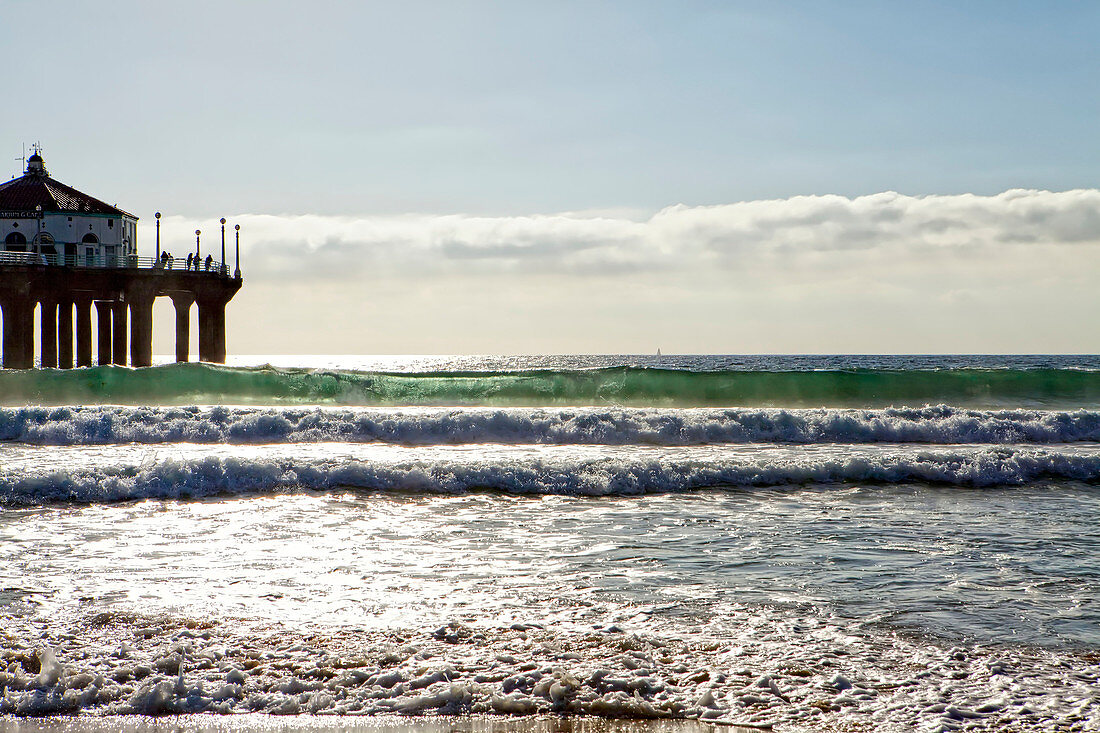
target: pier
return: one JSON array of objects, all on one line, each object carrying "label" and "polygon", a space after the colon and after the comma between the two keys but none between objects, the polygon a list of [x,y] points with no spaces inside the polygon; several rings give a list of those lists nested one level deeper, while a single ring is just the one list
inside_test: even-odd
[{"label": "pier", "polygon": [[[152,365],[153,304],[157,297],[170,297],[175,308],[175,360],[189,361],[191,307],[198,307],[199,360],[224,364],[226,357],[225,307],[242,285],[239,251],[240,226],[234,226],[235,264],[232,274],[226,261],[226,219],[221,219],[221,258],[202,257],[200,230],[196,230],[194,252],[175,259],[160,248],[160,212],[156,214],[156,257],[140,257],[137,253],[137,217],[59,182],[49,176],[37,145],[22,177],[0,184],[0,316],[2,320],[2,367],[15,369],[93,367],[93,363],[143,367]],[[97,326],[96,345],[92,343],[93,305]],[[35,330],[39,332],[40,351],[35,355]]]},{"label": "pier", "polygon": [[[94,365],[116,364],[139,367],[152,365],[153,304],[156,297],[170,297],[175,308],[175,360],[189,361],[190,308],[198,307],[199,360],[224,364],[226,356],[225,308],[243,283],[238,269],[233,277],[220,261],[206,270],[202,260],[198,271],[184,269],[178,260],[170,263],[152,258],[134,258],[125,263],[49,264],[43,255],[0,253],[0,312],[3,318],[2,367],[23,369],[35,367],[34,333],[37,325],[40,335],[39,365],[45,368],[73,368],[93,365],[92,312],[94,308],[98,334]],[[39,312],[38,325],[33,321],[37,305]]]}]

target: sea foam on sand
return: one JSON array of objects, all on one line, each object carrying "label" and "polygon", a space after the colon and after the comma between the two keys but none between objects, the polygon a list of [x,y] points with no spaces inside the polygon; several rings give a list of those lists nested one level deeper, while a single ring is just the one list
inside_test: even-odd
[{"label": "sea foam on sand", "polygon": [[69,628],[45,627],[39,621],[5,631],[0,641],[0,714],[23,716],[80,713],[94,715],[157,715],[195,713],[302,715],[558,715],[640,719],[685,719],[793,730],[995,730],[1010,726],[1100,730],[1100,666],[1095,656],[1048,650],[943,645],[894,633],[873,633],[838,621],[754,608],[722,621],[723,634],[701,630],[687,638],[669,638],[617,626],[567,629],[520,623],[497,627],[454,622],[434,630],[396,631],[250,629],[241,623],[206,624],[180,619],[101,613]]},{"label": "sea foam on sand", "polygon": [[[502,716],[423,716],[412,718],[404,716],[269,716],[262,713],[228,716],[193,715],[155,718],[144,716],[33,718],[0,717],[0,733],[349,733],[712,733],[715,726],[698,721],[658,719],[644,720],[557,716],[506,717]],[[761,728],[740,726],[725,726],[722,733],[754,733]]]}]

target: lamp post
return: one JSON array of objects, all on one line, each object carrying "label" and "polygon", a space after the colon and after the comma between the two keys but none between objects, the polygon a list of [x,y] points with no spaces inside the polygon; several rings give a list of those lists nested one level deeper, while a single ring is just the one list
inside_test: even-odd
[{"label": "lamp post", "polygon": [[160,262],[161,251],[160,248],[160,222],[161,214],[159,211],[155,213],[156,225],[156,260],[155,264]]},{"label": "lamp post", "polygon": [[239,265],[239,234],[240,226],[238,223],[235,227],[236,248],[235,255],[235,263],[236,263],[234,275],[235,279],[241,279],[241,271]]},{"label": "lamp post", "polygon": [[39,204],[35,206],[37,226],[37,233],[34,240],[34,251],[37,255],[40,251],[41,243],[41,235],[42,213],[43,209],[41,205]]},{"label": "lamp post", "polygon": [[223,216],[220,220],[221,228],[221,260],[219,266],[219,272],[223,273],[223,274],[227,272],[227,268],[225,264],[226,259],[225,242],[225,228],[226,220]]},{"label": "lamp post", "polygon": [[196,271],[198,271],[198,264],[200,257],[200,240],[201,230],[195,229],[196,241],[195,268]]}]

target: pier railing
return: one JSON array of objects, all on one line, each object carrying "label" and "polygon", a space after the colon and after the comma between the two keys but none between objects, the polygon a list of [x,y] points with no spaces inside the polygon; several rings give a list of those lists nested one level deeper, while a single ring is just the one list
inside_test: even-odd
[{"label": "pier railing", "polygon": [[9,266],[58,266],[76,268],[115,269],[142,269],[181,272],[186,271],[219,274],[229,277],[230,271],[228,264],[213,260],[198,258],[188,263],[187,258],[164,258],[140,257],[136,255],[80,255],[46,254],[30,252],[10,252],[0,251],[0,267]]}]

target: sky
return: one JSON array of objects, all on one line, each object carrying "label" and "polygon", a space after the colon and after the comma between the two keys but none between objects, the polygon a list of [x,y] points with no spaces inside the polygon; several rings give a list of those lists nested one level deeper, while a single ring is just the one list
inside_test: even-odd
[{"label": "sky", "polygon": [[[20,174],[23,145],[40,141],[52,176],[140,216],[139,248],[152,255],[152,212],[163,211],[165,247],[186,253],[197,227],[212,235],[220,215],[242,225],[244,287],[228,308],[228,349],[233,353],[791,353],[1100,352],[1100,147],[1096,144],[1100,104],[1100,5],[1086,2],[463,2],[53,2],[0,2],[0,52],[10,85],[0,124],[0,155],[7,149],[9,176]],[[154,348],[171,353],[171,308],[157,304]]]}]

